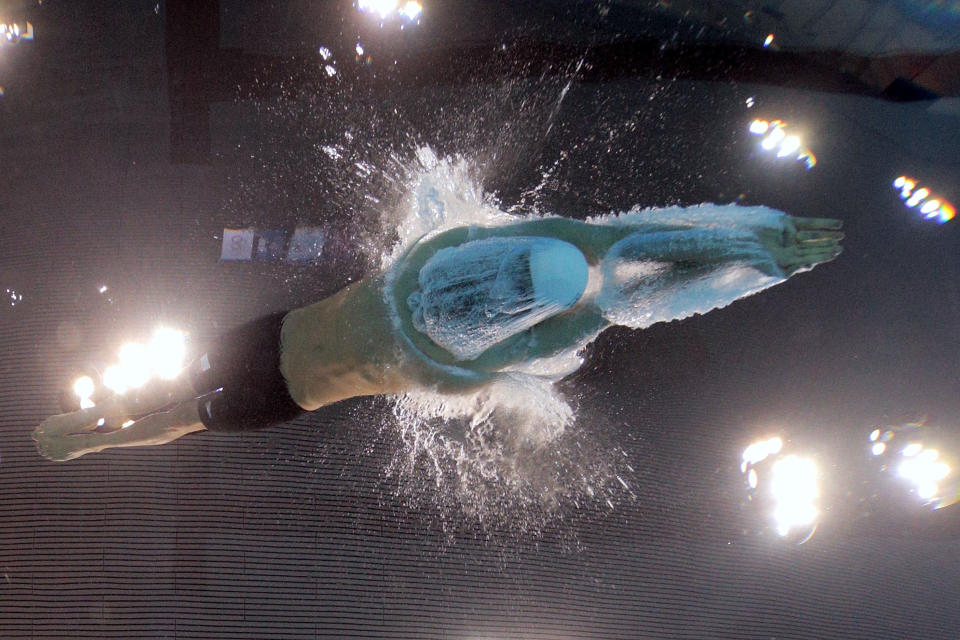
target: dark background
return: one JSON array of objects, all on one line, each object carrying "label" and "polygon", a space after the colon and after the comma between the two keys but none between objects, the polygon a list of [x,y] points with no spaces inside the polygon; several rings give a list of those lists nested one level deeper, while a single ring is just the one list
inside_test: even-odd
[{"label": "dark background", "polygon": [[[903,208],[889,182],[906,172],[957,201],[960,138],[949,61],[956,60],[953,17],[907,14],[937,47],[913,50],[921,35],[898,41],[889,25],[860,20],[862,47],[829,48],[843,12],[791,18],[789,6],[767,7],[747,22],[743,6],[628,2],[426,3],[420,25],[378,24],[346,2],[55,2],[7,4],[11,18],[31,20],[37,39],[0,49],[0,226],[0,285],[24,296],[0,312],[0,632],[3,638],[113,637],[186,638],[955,638],[960,622],[960,519],[957,509],[886,511],[864,507],[865,437],[874,426],[926,418],[930,430],[947,442],[958,441],[957,321],[960,317],[957,220],[940,227]],[[367,398],[326,408],[282,428],[231,437],[204,432],[160,448],[114,450],[58,465],[39,458],[28,434],[57,408],[57,392],[74,374],[163,322],[190,331],[192,347],[252,317],[327,296],[364,273],[392,239],[388,225],[403,198],[403,168],[424,145],[471,161],[484,188],[506,208],[582,217],[643,206],[734,201],[845,220],[845,252],[838,260],[723,310],[642,331],[611,329],[589,348],[586,365],[560,386],[578,409],[578,437],[611,456],[630,491],[611,486],[533,516],[509,501],[482,520],[429,479],[387,473],[401,445],[388,400]],[[785,436],[795,451],[816,453],[824,480],[824,522],[811,540],[800,547],[764,528],[764,514],[748,509],[738,467],[743,446],[770,432]],[[290,229],[299,222],[323,225],[334,238],[319,265],[219,263],[221,229],[248,225]],[[801,128],[821,162],[811,171],[759,157],[745,128],[752,117],[781,118]],[[781,25],[787,41],[779,52],[758,47],[764,33]],[[318,47],[332,50],[337,76],[325,74]],[[340,145],[340,161],[324,153],[324,145]],[[898,17],[898,2],[873,8]]]}]

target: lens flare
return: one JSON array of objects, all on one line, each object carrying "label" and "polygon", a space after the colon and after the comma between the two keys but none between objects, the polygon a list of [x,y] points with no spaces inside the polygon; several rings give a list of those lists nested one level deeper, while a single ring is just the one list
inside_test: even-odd
[{"label": "lens flare", "polygon": [[75,381],[73,388],[76,395],[80,398],[90,398],[94,391],[94,381],[88,376],[83,376]]},{"label": "lens flare", "polygon": [[777,154],[778,157],[784,157],[796,153],[800,147],[800,139],[796,136],[788,136],[783,141]]},{"label": "lens flare", "polygon": [[924,425],[919,423],[909,423],[902,425],[875,429],[870,433],[871,451],[875,456],[884,456],[880,470],[886,474],[895,472],[898,486],[906,485],[908,491],[921,500],[923,504],[936,510],[960,501],[960,483],[956,477],[952,475],[952,468],[939,448],[927,446],[923,441],[930,436],[925,431]]},{"label": "lens flare", "polygon": [[119,353],[120,365],[127,388],[137,388],[143,386],[150,378],[151,371],[149,351],[144,345],[137,343],[128,343],[121,348]]},{"label": "lens flare", "polygon": [[410,1],[405,3],[398,13],[410,20],[416,20],[422,12],[422,5],[418,2]]},{"label": "lens flare", "polygon": [[777,531],[782,537],[796,527],[808,527],[813,525],[819,513],[816,504],[819,494],[816,465],[812,460],[790,455],[775,462],[772,468],[771,491],[776,503],[773,515],[777,525]]},{"label": "lens flare", "polygon": [[764,139],[761,143],[762,147],[767,150],[772,150],[787,136],[781,127],[775,126]]},{"label": "lens flare", "polygon": [[123,370],[119,365],[111,365],[104,371],[103,378],[103,384],[114,393],[118,395],[123,395],[129,388],[127,384]]},{"label": "lens flare", "polygon": [[378,15],[381,20],[386,20],[391,17],[396,15],[410,22],[417,20],[422,13],[423,9],[421,3],[413,0],[409,0],[401,5],[397,0],[358,0],[357,5],[358,10]]},{"label": "lens flare", "polygon": [[925,202],[920,209],[920,212],[926,216],[936,215],[940,208],[941,204],[939,200],[935,199],[932,199]]},{"label": "lens flare", "polygon": [[941,224],[946,222],[954,218],[956,213],[955,208],[949,203],[942,203],[940,209],[939,216],[939,220]]},{"label": "lens flare", "polygon": [[955,209],[953,205],[941,196],[934,194],[930,188],[923,186],[917,188],[918,181],[903,174],[892,181],[892,186],[899,191],[900,198],[905,201],[904,205],[911,209],[918,208],[919,212],[925,219],[934,220],[942,224],[952,219],[955,215]]},{"label": "lens flare", "polygon": [[922,187],[914,192],[908,199],[906,203],[907,207],[913,208],[928,196],[930,195],[930,191],[927,189]]},{"label": "lens flare", "polygon": [[815,462],[811,459],[793,455],[780,456],[784,448],[784,442],[779,436],[753,442],[743,452],[741,466],[749,492],[748,500],[765,510],[769,509],[765,518],[772,517],[774,528],[781,537],[792,535],[796,537],[805,535],[797,544],[802,544],[811,538],[816,529],[816,521],[819,515],[818,501],[820,494],[817,477],[818,473]]},{"label": "lens flare", "polygon": [[80,405],[81,409],[91,408],[95,406],[91,398],[95,390],[95,384],[92,378],[88,376],[82,376],[75,381],[73,385],[73,391],[80,401]]},{"label": "lens flare", "polygon": [[779,120],[768,121],[761,119],[753,119],[750,124],[748,130],[753,135],[763,136],[759,146],[765,151],[776,151],[776,158],[792,158],[804,163],[808,170],[813,168],[816,164],[816,158],[810,150],[804,147],[801,136],[787,133],[788,126],[786,122]]},{"label": "lens flare", "polygon": [[34,39],[34,30],[33,26],[29,21],[22,26],[16,23],[0,23],[0,43],[4,42],[8,44],[14,45],[22,41],[30,41]]},{"label": "lens flare", "polygon": [[147,352],[150,368],[154,374],[163,379],[169,380],[177,377],[183,367],[183,361],[186,353],[185,340],[185,334],[177,329],[161,328],[155,332],[147,346]]},{"label": "lens flare", "polygon": [[747,467],[756,465],[773,455],[775,455],[781,451],[783,446],[782,438],[776,437],[769,438],[771,439],[756,442],[748,446],[744,451],[742,455],[742,470],[746,472]]},{"label": "lens flare", "polygon": [[382,19],[388,16],[397,9],[397,0],[358,0],[358,9],[362,11],[367,11],[379,14]]}]

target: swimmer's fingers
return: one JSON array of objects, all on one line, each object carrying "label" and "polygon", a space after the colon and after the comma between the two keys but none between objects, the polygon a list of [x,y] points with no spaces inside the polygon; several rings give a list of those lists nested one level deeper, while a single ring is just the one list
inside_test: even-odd
[{"label": "swimmer's fingers", "polygon": [[792,219],[795,226],[798,231],[807,230],[837,230],[841,228],[843,223],[842,220],[826,218],[815,218],[793,217]]},{"label": "swimmer's fingers", "polygon": [[838,257],[842,252],[842,247],[838,246],[819,248],[815,250],[796,252],[790,260],[785,264],[781,265],[788,276],[801,270],[807,270],[817,265],[831,261]]},{"label": "swimmer's fingers", "polygon": [[842,247],[836,246],[814,251],[806,251],[798,252],[796,258],[796,262],[804,263],[815,264],[832,260],[839,256],[842,252]]},{"label": "swimmer's fingers", "polygon": [[845,238],[845,234],[838,231],[804,231],[796,233],[796,242],[802,246],[804,245],[837,243]]},{"label": "swimmer's fingers", "polygon": [[830,253],[840,248],[842,246],[836,241],[829,241],[825,242],[805,244],[801,244],[793,247],[792,252],[798,255],[809,255],[825,253]]}]

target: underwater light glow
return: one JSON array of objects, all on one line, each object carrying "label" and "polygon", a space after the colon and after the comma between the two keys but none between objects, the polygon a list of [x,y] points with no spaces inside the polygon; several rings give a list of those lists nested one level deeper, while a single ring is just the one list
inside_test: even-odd
[{"label": "underwater light glow", "polygon": [[118,395],[123,395],[129,388],[126,382],[123,370],[119,365],[111,365],[104,371],[103,378],[103,384],[114,393]]},{"label": "underwater light glow", "polygon": [[794,153],[799,149],[801,143],[799,138],[796,136],[788,136],[783,141],[777,154],[777,157],[785,157]]},{"label": "underwater light glow", "polygon": [[183,362],[186,354],[185,333],[176,329],[158,328],[148,344],[131,343],[125,344],[119,351],[119,364],[108,367],[103,376],[103,384],[116,394],[121,395],[131,388],[137,388],[147,383],[151,378],[156,377],[167,380],[177,377],[183,369]]},{"label": "underwater light glow", "polygon": [[91,408],[95,406],[91,398],[95,390],[95,384],[92,378],[88,376],[82,376],[73,383],[73,391],[80,401],[80,405],[81,409]]},{"label": "underwater light glow", "polygon": [[82,376],[75,381],[73,387],[74,393],[81,399],[92,397],[95,388],[93,380],[88,376]]},{"label": "underwater light glow", "polygon": [[154,334],[147,348],[150,367],[155,374],[162,379],[170,380],[176,377],[182,369],[186,350],[185,346],[184,333],[175,329],[159,328]]},{"label": "underwater light glow", "polygon": [[409,1],[400,9],[399,13],[410,20],[414,20],[422,13],[422,7],[419,2]]},{"label": "underwater light glow", "polygon": [[799,161],[803,161],[808,170],[816,166],[816,158],[812,152],[804,147],[800,136],[793,134],[787,135],[787,123],[781,120],[768,121],[761,119],[754,119],[750,124],[748,130],[753,135],[764,136],[760,143],[761,150],[770,151],[776,150],[776,158],[792,158]]},{"label": "underwater light glow", "polygon": [[149,380],[151,368],[149,358],[149,353],[147,349],[144,345],[137,343],[128,343],[121,348],[119,354],[121,370],[123,371],[124,379],[125,383],[128,388],[137,388],[143,386]]},{"label": "underwater light glow", "polygon": [[367,11],[379,14],[381,18],[385,18],[397,9],[397,0],[358,0],[358,9],[362,11]]},{"label": "underwater light glow", "polygon": [[817,483],[817,468],[812,460],[790,455],[774,463],[772,470],[771,491],[777,504],[773,514],[777,524],[777,531],[783,537],[796,527],[808,527],[814,523],[819,512],[815,503],[819,495],[819,489]]},{"label": "underwater light glow", "polygon": [[393,15],[397,15],[409,21],[414,21],[421,15],[423,8],[419,2],[409,0],[400,7],[398,0],[358,0],[357,5],[358,10],[370,13],[377,14],[381,20],[385,20]]},{"label": "underwater light glow", "polygon": [[933,219],[942,224],[954,218],[956,212],[954,206],[941,196],[934,194],[930,188],[924,186],[918,187],[918,181],[910,177],[903,175],[896,178],[892,183],[893,187],[900,192],[900,196],[906,207],[913,209],[919,207],[919,211],[925,219]]},{"label": "underwater light glow", "polygon": [[742,455],[741,471],[745,472],[749,466],[758,464],[767,458],[780,452],[783,446],[783,442],[781,438],[777,437],[773,437],[769,439],[753,443],[746,448]]},{"label": "underwater light glow", "polygon": [[34,30],[33,26],[30,22],[26,22],[23,26],[15,23],[0,23],[0,43],[12,44],[16,44],[21,41],[32,41],[34,38]]},{"label": "underwater light glow", "polygon": [[951,465],[943,459],[940,449],[926,446],[923,441],[925,426],[921,423],[910,423],[902,425],[876,429],[870,433],[871,451],[875,457],[887,454],[880,471],[886,474],[895,471],[899,482],[906,482],[909,491],[920,499],[924,505],[937,509],[945,507],[960,501],[960,483],[956,477],[951,475],[952,469]]},{"label": "underwater light glow", "polygon": [[[818,501],[820,492],[817,480],[817,467],[813,460],[792,454],[782,457],[776,457],[783,451],[784,443],[778,436],[755,442],[747,447],[742,454],[741,470],[745,477],[749,493],[748,500],[761,506],[772,518],[778,535],[784,537],[792,533],[807,534],[798,544],[806,542],[814,533],[819,512]],[[757,491],[762,482],[763,490]]]}]

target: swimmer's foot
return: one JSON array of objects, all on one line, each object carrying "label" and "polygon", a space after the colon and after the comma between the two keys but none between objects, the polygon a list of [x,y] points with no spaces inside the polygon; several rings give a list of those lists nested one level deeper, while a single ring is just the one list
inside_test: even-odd
[{"label": "swimmer's foot", "polygon": [[118,404],[105,404],[92,408],[51,416],[35,428],[31,436],[35,443],[40,454],[49,459],[58,461],[69,460],[94,450],[91,445],[99,436],[120,429],[125,417]]},{"label": "swimmer's foot", "polygon": [[92,408],[51,416],[38,426],[35,432],[42,432],[51,436],[62,436],[90,432],[98,429],[104,431],[119,427],[121,423],[129,417],[118,403],[109,403],[105,402]]},{"label": "swimmer's foot", "polygon": [[61,436],[44,433],[38,429],[33,432],[32,437],[41,456],[53,461],[67,461],[98,450],[94,443],[99,435],[95,433],[79,433]]},{"label": "swimmer's foot", "polygon": [[119,425],[109,419],[104,426],[99,425],[98,413],[88,410],[53,416],[35,429],[32,436],[40,455],[54,461],[66,461],[88,454],[116,447],[144,446],[164,444],[190,433],[206,429],[203,425],[195,402],[184,402],[167,410],[149,414],[138,419]]}]

